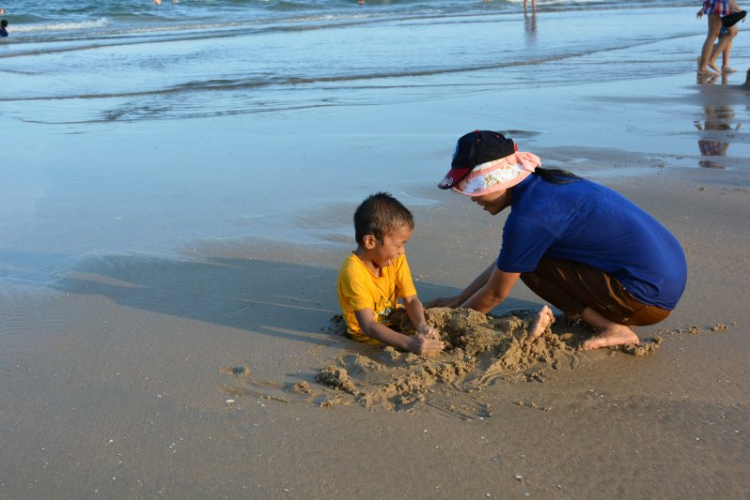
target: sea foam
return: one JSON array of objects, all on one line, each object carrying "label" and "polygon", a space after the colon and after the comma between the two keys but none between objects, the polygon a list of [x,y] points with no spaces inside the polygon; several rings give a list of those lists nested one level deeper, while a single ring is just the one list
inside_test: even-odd
[{"label": "sea foam", "polygon": [[13,32],[16,33],[28,32],[61,31],[84,30],[94,28],[102,28],[107,27],[109,23],[106,18],[101,18],[94,21],[69,22],[61,23],[39,24],[19,24],[13,26]]}]

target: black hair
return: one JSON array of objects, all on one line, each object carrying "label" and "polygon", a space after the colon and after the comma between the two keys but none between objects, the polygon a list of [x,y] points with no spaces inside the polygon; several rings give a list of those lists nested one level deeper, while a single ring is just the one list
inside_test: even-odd
[{"label": "black hair", "polygon": [[405,227],[412,231],[414,227],[414,221],[412,213],[389,193],[385,192],[379,192],[371,195],[362,202],[356,210],[354,215],[355,239],[359,245],[363,245],[364,237],[369,234],[376,238],[380,242],[391,231]]},{"label": "black hair", "polygon": [[8,21],[4,19],[1,21],[0,22],[0,26],[5,27],[8,25]]},{"label": "black hair", "polygon": [[583,178],[573,173],[566,170],[557,168],[551,169],[537,167],[532,174],[538,175],[545,181],[555,184],[565,184],[582,180]]}]

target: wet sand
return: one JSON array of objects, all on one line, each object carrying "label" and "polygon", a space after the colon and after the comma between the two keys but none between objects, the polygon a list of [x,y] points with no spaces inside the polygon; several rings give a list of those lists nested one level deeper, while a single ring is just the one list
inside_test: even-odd
[{"label": "wet sand", "polygon": [[[338,252],[284,245],[205,245],[199,258],[94,257],[45,290],[16,287],[2,299],[2,371],[3,497],[205,498],[212,497],[285,498],[466,498],[531,496],[554,497],[699,497],[741,496],[747,488],[749,370],[745,361],[750,321],[743,294],[748,278],[748,184],[717,177],[715,172],[695,171],[683,176],[661,175],[618,183],[614,186],[665,221],[685,245],[690,266],[690,285],[678,309],[660,326],[638,330],[641,337],[658,336],[665,340],[656,354],[640,357],[607,350],[577,354],[574,369],[546,369],[542,377],[526,376],[525,368],[472,390],[439,381],[424,403],[399,411],[379,405],[328,405],[293,387],[303,382],[319,393],[327,388],[315,379],[320,370],[342,355],[376,359],[386,352],[351,342],[330,332],[331,319],[337,312],[333,286]],[[471,276],[494,251],[495,226],[458,199],[446,198],[438,207],[417,210],[418,229],[409,250],[423,299],[443,294]],[[471,250],[452,245],[436,219],[465,226]],[[518,288],[507,308],[528,309],[539,303],[528,291]]]},{"label": "wet sand", "polygon": [[[692,498],[742,497],[750,486],[750,369],[747,363],[750,318],[745,291],[750,280],[750,164],[740,153],[748,142],[744,131],[719,131],[732,144],[723,169],[699,168],[698,137],[691,124],[707,105],[731,106],[744,121],[747,94],[677,87],[675,78],[652,82],[663,94],[676,87],[674,100],[597,98],[597,109],[563,102],[562,95],[590,95],[588,87],[576,86],[545,93],[529,114],[544,110],[545,122],[521,121],[515,133],[550,165],[561,165],[613,187],[662,220],[685,246],[690,270],[688,288],[676,311],[659,326],[636,329],[641,339],[661,338],[658,350],[644,357],[613,350],[569,354],[563,362],[522,363],[491,372],[492,359],[466,375],[483,383],[435,377],[409,401],[369,404],[319,381],[325,367],[344,366],[353,373],[372,362],[386,363],[386,374],[401,366],[424,366],[424,361],[347,340],[336,332],[332,319],[338,312],[334,285],[337,267],[353,245],[346,228],[360,193],[387,188],[413,208],[418,225],[407,251],[422,300],[445,295],[466,284],[496,256],[503,217],[491,218],[460,196],[434,189],[448,162],[454,139],[475,123],[498,123],[500,104],[485,105],[485,96],[464,96],[450,102],[385,107],[364,119],[353,112],[313,111],[296,122],[305,131],[321,120],[318,132],[307,137],[309,166],[333,161],[335,169],[363,168],[386,164],[384,180],[369,172],[341,180],[347,195],[332,200],[311,188],[335,184],[330,170],[318,184],[295,184],[289,193],[274,191],[266,174],[251,187],[266,196],[247,203],[279,203],[271,221],[287,224],[267,239],[257,238],[255,219],[236,220],[245,193],[231,184],[244,178],[240,165],[229,163],[227,174],[193,195],[222,216],[191,207],[185,191],[150,188],[129,207],[108,204],[104,196],[87,201],[109,218],[60,220],[60,209],[74,197],[40,198],[33,219],[18,208],[19,226],[42,223],[30,237],[6,220],[5,280],[0,297],[1,498],[460,498]],[[222,160],[248,152],[240,141],[285,143],[283,119],[266,125],[263,133],[245,130],[221,137],[221,145],[240,144],[235,150],[216,148]],[[209,151],[192,161],[180,147],[195,137],[186,133],[156,155],[179,185],[185,173],[176,166],[207,160]],[[540,308],[541,301],[519,284],[495,315]],[[115,216],[166,212],[148,225],[113,229]],[[283,198],[307,196],[308,211],[290,210]],[[284,151],[277,164],[304,156],[305,151]],[[142,132],[132,138],[142,149],[151,144]],[[352,155],[323,155],[335,144]],[[353,122],[363,124],[357,136],[344,133]],[[115,152],[125,154],[132,145],[112,142]],[[243,224],[251,238],[228,230]],[[136,188],[143,164],[131,174]],[[127,241],[148,240],[133,251]],[[202,127],[237,125],[205,121]],[[300,169],[301,180],[316,174]],[[89,243],[98,251],[80,251]]]}]

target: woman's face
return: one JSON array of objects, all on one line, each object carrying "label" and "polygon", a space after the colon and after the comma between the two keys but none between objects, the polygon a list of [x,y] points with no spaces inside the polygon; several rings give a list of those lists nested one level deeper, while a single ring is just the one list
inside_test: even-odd
[{"label": "woman's face", "polygon": [[478,196],[472,197],[472,201],[482,207],[486,211],[492,215],[496,215],[499,213],[511,204],[511,198],[512,190],[510,189],[499,191]]}]

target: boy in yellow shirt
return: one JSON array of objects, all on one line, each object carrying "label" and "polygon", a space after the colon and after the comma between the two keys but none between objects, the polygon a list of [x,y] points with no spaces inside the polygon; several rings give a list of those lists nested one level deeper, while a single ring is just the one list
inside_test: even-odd
[{"label": "boy in yellow shirt", "polygon": [[[409,210],[388,193],[381,192],[372,195],[363,201],[354,213],[355,236],[358,248],[341,264],[337,282],[339,302],[350,334],[355,340],[366,341],[374,340],[426,357],[435,356],[445,348],[437,331],[426,323],[422,304],[418,299],[404,252],[404,246],[411,236],[414,228],[413,216]],[[413,336],[404,335],[391,329],[387,324],[388,315],[398,306],[399,297],[403,300],[406,312],[417,333]]]}]

